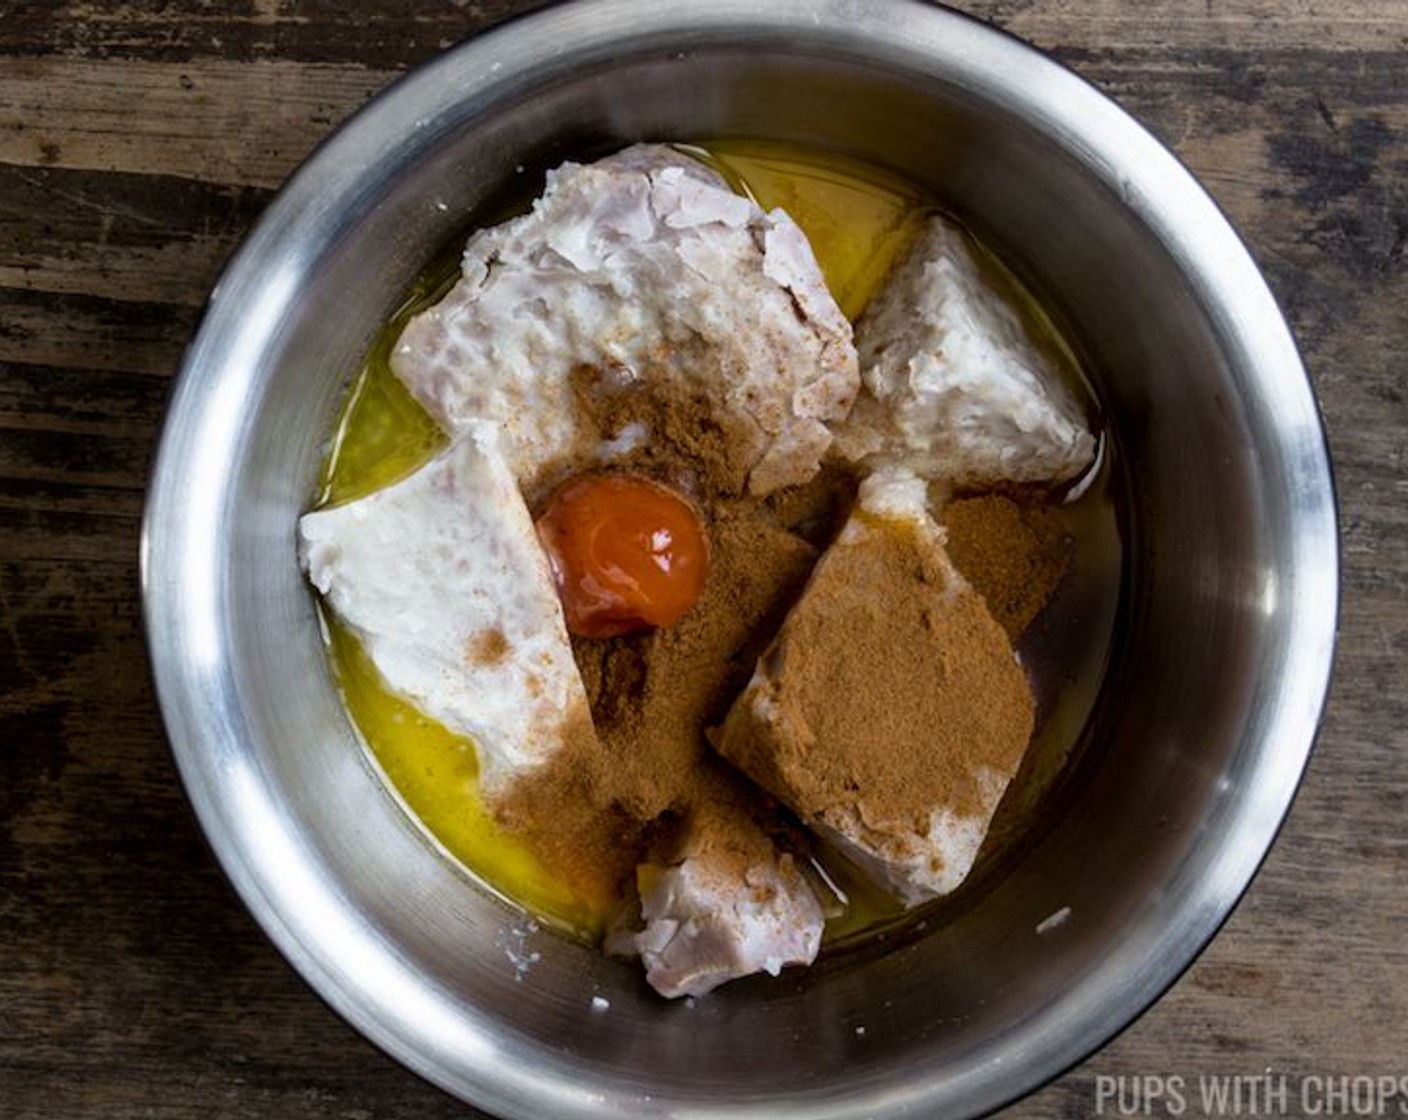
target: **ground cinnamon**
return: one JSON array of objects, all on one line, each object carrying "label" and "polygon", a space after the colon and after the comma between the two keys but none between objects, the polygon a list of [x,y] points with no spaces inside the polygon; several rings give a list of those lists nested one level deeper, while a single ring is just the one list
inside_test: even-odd
[{"label": "ground cinnamon", "polygon": [[885,833],[928,834],[930,814],[940,807],[964,818],[987,811],[980,779],[983,769],[1009,777],[1015,770],[1031,736],[1034,703],[1007,638],[977,595],[956,576],[936,542],[917,533],[913,521],[858,518],[825,556],[761,667],[767,682],[733,709],[719,742],[724,753],[804,817],[849,816]]},{"label": "ground cinnamon", "polygon": [[705,749],[702,728],[720,720],[747,679],[767,637],[776,631],[802,587],[816,559],[816,551],[804,541],[739,504],[718,503],[711,512],[712,565],[703,595],[678,625],[635,638],[602,643],[578,641],[575,645],[599,733],[610,755],[610,773],[599,776],[603,788],[637,815],[650,816],[676,807],[689,796]]},{"label": "ground cinnamon", "polygon": [[943,509],[941,518],[947,532],[947,551],[960,572],[982,594],[993,615],[1015,643],[1048,602],[1067,571],[1073,554],[1074,541],[1041,497],[1014,497],[1002,494],[984,494],[955,499]]},{"label": "ground cinnamon", "polygon": [[[701,386],[694,396],[643,392],[638,381],[619,372],[581,365],[571,374],[575,404],[597,441],[629,441],[632,431],[646,434],[626,455],[615,460],[615,465],[638,470],[698,498],[709,496],[737,496],[745,491],[749,472],[761,455],[765,441],[764,433],[742,415],[715,408],[707,389]],[[689,355],[680,353],[660,360],[674,364],[688,362]],[[580,455],[568,459],[580,462]]]}]

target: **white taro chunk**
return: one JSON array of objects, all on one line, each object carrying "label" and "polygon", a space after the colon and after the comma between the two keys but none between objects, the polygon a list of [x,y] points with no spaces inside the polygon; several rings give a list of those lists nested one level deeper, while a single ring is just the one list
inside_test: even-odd
[{"label": "white taro chunk", "polygon": [[667,147],[641,144],[589,165],[566,163],[547,175],[546,189],[529,213],[471,236],[463,254],[462,277],[440,303],[411,320],[391,355],[394,372],[443,428],[452,433],[478,418],[501,425],[508,464],[531,498],[539,494],[557,466],[610,454],[615,442],[638,443],[651,432],[598,432],[577,398],[583,368],[614,388],[667,400],[706,399],[745,464],[747,490],[758,495],[809,479],[832,441],[828,425],[847,414],[859,384],[851,327],[829,293],[805,236],[782,210],[765,213],[705,166]]},{"label": "white taro chunk", "polygon": [[820,906],[799,872],[790,862],[756,866],[743,880],[698,858],[673,866],[642,865],[638,877],[645,928],[617,947],[639,953],[649,984],[666,998],[703,995],[726,982],[762,971],[776,977],[783,966],[811,964],[819,950],[823,923]]},{"label": "white taro chunk", "polygon": [[775,977],[784,966],[811,964],[820,949],[824,920],[821,904],[791,855],[779,852],[771,840],[736,806],[717,801],[701,807],[691,824],[688,841],[675,861],[644,863],[637,868],[636,883],[641,905],[638,928],[617,931],[608,940],[607,949],[620,955],[639,956],[651,987],[667,998],[702,995],[728,981],[763,971]]},{"label": "white taro chunk", "polygon": [[1092,463],[1096,446],[1078,407],[1052,363],[1033,343],[1017,313],[984,276],[959,230],[940,216],[932,216],[855,326],[863,388],[847,421],[837,428],[837,446],[846,456],[872,469],[904,469],[930,482],[980,487],[1003,483],[1059,483],[1076,477]]},{"label": "white taro chunk", "polygon": [[471,425],[450,448],[406,478],[367,497],[304,515],[299,526],[302,561],[311,581],[340,620],[355,633],[388,686],[452,732],[472,738],[478,747],[484,793],[491,799],[563,746],[569,734],[591,726],[588,705],[551,575],[522,496],[500,452],[491,425]]},{"label": "white taro chunk", "polygon": [[[863,482],[856,509],[813,573],[810,582],[727,716],[717,743],[721,752],[908,908],[952,892],[966,879],[1030,740],[1033,712],[1030,690],[1003,631],[946,556],[942,530],[927,513],[925,482],[903,472],[881,472]],[[845,657],[845,649],[877,631],[913,646],[929,643],[931,674],[902,659],[862,661]],[[840,695],[880,739],[873,743],[849,736],[853,727],[832,717]],[[958,750],[945,758],[934,729],[946,723]],[[913,713],[908,720],[889,721],[887,708]],[[910,589],[898,597],[900,577]]]}]

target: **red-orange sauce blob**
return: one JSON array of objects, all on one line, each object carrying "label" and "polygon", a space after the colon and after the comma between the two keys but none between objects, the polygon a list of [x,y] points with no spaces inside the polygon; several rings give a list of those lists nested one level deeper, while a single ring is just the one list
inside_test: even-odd
[{"label": "red-orange sauce blob", "polygon": [[690,609],[702,590],[709,563],[708,539],[699,514],[687,499],[670,488],[643,477],[617,473],[590,473],[571,479],[554,491],[537,521],[537,529],[552,566],[569,631],[581,637],[603,638],[675,623]]}]

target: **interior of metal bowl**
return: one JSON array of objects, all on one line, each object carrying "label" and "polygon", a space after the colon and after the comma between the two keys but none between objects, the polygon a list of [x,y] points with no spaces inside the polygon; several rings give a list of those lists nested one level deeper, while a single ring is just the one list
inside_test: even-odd
[{"label": "interior of metal bowl", "polygon": [[[258,920],[319,993],[374,1041],[448,1090],[504,1117],[978,1115],[1041,1083],[1101,1044],[1156,998],[1207,941],[1252,877],[1287,809],[1310,748],[1329,672],[1337,583],[1333,500],[1319,417],[1291,338],[1253,263],[1214,206],[1173,158],[1098,93],[1022,44],[946,10],[912,2],[653,4],[650,0],[594,0],[538,12],[463,45],[394,86],[334,135],[284,189],[220,282],[174,398],[152,488],[144,548],[149,633],[161,699],[181,772],[214,849]],[[563,158],[595,155],[635,139],[692,140],[757,136],[826,147],[898,170],[944,197],[1042,297],[1082,351],[1118,447],[1128,549],[1122,628],[1081,763],[1042,833],[948,921],[781,978],[740,981],[698,1001],[668,1003],[648,992],[635,969],[535,927],[435,850],[369,764],[330,678],[312,598],[295,561],[295,519],[309,505],[339,402],[369,340],[429,259],[486,205]]]}]

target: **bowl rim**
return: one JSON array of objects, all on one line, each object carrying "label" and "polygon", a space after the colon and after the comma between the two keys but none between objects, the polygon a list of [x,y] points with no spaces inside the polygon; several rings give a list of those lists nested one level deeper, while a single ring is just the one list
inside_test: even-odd
[{"label": "bowl rim", "polygon": [[[475,35],[404,75],[338,126],[290,177],[225,268],[187,353],[170,402],[152,474],[141,534],[141,580],[148,645],[159,704],[183,784],[218,861],[265,932],[315,991],[365,1036],[426,1079],[475,1104],[509,1116],[618,1114],[611,1101],[594,1113],[590,1095],[564,1096],[531,1069],[506,1068],[489,1049],[470,1056],[466,1070],[448,1070],[385,1020],[367,993],[348,989],[347,976],[307,921],[288,911],[218,802],[212,779],[241,733],[237,691],[209,622],[220,607],[213,586],[191,603],[191,574],[217,564],[219,502],[200,512],[191,495],[200,485],[220,486],[217,469],[237,441],[227,417],[250,392],[263,337],[239,322],[241,298],[255,291],[271,308],[288,296],[300,262],[278,256],[288,233],[318,219],[309,201],[354,181],[383,130],[435,112],[451,100],[478,99],[487,105],[515,93],[517,77],[500,59],[543,56],[545,43],[571,44],[552,53],[558,67],[576,59],[636,58],[662,42],[722,49],[744,23],[782,51],[790,40],[803,55],[822,43],[849,43],[849,58],[915,33],[929,68],[960,84],[976,79],[1045,133],[1061,139],[1148,226],[1200,288],[1205,305],[1223,315],[1224,340],[1275,374],[1277,392],[1268,396],[1289,438],[1290,487],[1307,528],[1294,555],[1299,593],[1282,678],[1299,681],[1263,731],[1279,748],[1267,755],[1256,804],[1244,806],[1198,907],[1175,934],[1180,951],[1162,971],[1149,972],[1135,955],[1116,947],[1099,973],[1072,992],[1082,1028],[1056,1039],[1041,1014],[1022,1026],[1032,1059],[1022,1071],[978,1069],[966,1084],[969,1116],[1002,1107],[1070,1069],[1136,1020],[1178,979],[1226,921],[1268,854],[1301,783],[1328,694],[1339,602],[1339,563],[1333,476],[1323,422],[1289,329],[1248,251],[1212,199],[1173,155],[1103,93],[1031,45],[970,16],[919,0],[727,0],[663,6],[648,0],[573,0],[524,12]],[[914,1083],[887,1086],[880,1096],[787,1107],[787,1116],[818,1117],[927,1113],[952,1102],[955,1086]],[[280,284],[261,277],[270,253],[287,267]],[[765,1106],[689,1115],[772,1116]],[[633,28],[625,43],[613,28]],[[212,692],[229,702],[210,706]]]}]

